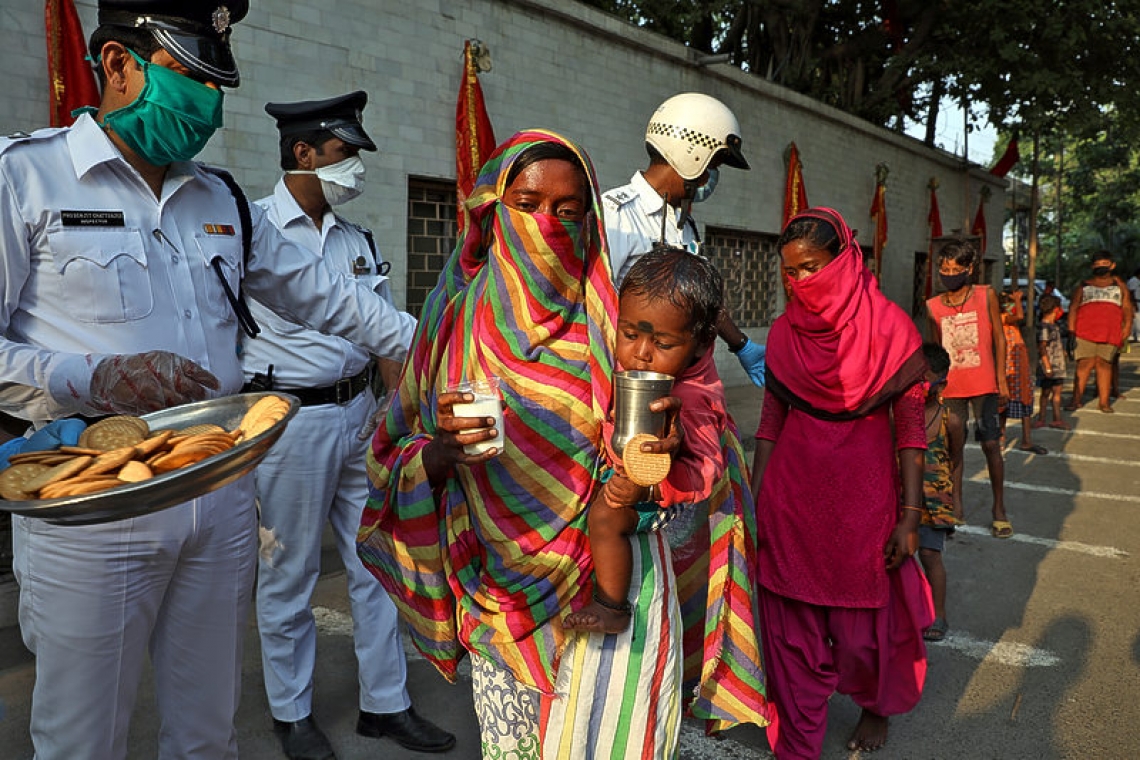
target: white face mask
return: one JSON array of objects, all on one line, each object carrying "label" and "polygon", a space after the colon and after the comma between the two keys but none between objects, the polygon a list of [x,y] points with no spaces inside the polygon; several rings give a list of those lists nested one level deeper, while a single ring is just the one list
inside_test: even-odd
[{"label": "white face mask", "polygon": [[324,197],[330,206],[335,206],[356,198],[362,193],[365,180],[365,166],[360,156],[353,156],[339,162],[311,170],[290,170],[287,174],[315,174],[320,180]]}]

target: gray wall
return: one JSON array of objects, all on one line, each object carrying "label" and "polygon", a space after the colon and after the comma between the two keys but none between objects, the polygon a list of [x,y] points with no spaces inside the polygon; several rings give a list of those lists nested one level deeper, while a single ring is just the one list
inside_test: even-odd
[{"label": "gray wall", "polygon": [[[251,12],[235,29],[233,40],[244,81],[226,96],[226,129],[215,137],[200,158],[232,169],[254,198],[268,193],[278,176],[275,123],[262,110],[265,102],[320,98],[364,88],[372,97],[364,119],[381,152],[365,156],[369,171],[366,195],[343,208],[347,215],[372,228],[386,257],[393,261],[394,294],[403,299],[406,253],[407,177],[454,178],[454,113],[465,38],[479,38],[490,48],[494,70],[480,76],[491,119],[500,140],[525,127],[548,127],[580,142],[592,156],[604,188],[619,185],[646,163],[643,142],[644,127],[656,104],[679,91],[703,91],[728,103],[742,123],[744,149],[753,171],[724,170],[715,198],[698,208],[703,224],[774,234],[779,232],[785,173],[783,154],[791,139],[800,147],[809,202],[838,208],[866,245],[871,239],[870,207],[877,163],[889,164],[887,203],[890,232],[884,258],[883,289],[909,310],[913,254],[927,249],[928,180],[937,177],[944,230],[969,227],[983,183],[994,189],[986,210],[991,257],[999,251],[1005,186],[976,166],[966,170],[960,158],[922,146],[917,140],[878,128],[722,64],[700,68],[685,47],[568,0],[343,0],[335,4],[273,0],[253,0]],[[42,4],[5,0],[0,12],[0,69],[10,72],[0,132],[35,129],[47,121],[47,77]],[[731,357],[719,357],[727,385],[747,382]],[[95,27],[95,2],[76,3],[88,35]]]}]

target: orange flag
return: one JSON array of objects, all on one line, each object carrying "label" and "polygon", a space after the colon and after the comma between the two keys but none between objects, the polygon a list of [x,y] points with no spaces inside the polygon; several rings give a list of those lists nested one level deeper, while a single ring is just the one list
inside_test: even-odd
[{"label": "orange flag", "polygon": [[[456,107],[456,148],[457,198],[460,208],[474,188],[479,171],[496,146],[493,130],[486,111],[484,97],[478,77],[472,41],[465,41],[463,74]],[[463,214],[457,213],[458,225],[463,225]]]},{"label": "orange flag", "polygon": [[809,207],[802,175],[802,164],[800,160],[796,144],[791,142],[787,155],[787,172],[782,223],[781,230],[792,217]]},{"label": "orange flag", "polygon": [[930,229],[930,240],[928,248],[927,265],[925,283],[925,298],[929,299],[932,295],[933,289],[933,279],[934,239],[941,237],[943,233],[939,207],[936,192],[938,185],[937,180],[932,177],[928,185],[930,192],[930,209],[928,213],[928,222]]},{"label": "orange flag", "polygon": [[881,163],[876,168],[876,189],[870,211],[870,216],[875,224],[873,244],[873,250],[876,276],[881,279],[881,267],[882,253],[887,241],[888,231],[885,198],[886,177],[889,171],[887,165]]},{"label": "orange flag", "polygon": [[47,0],[45,4],[45,24],[48,58],[50,115],[49,122],[52,127],[67,126],[73,123],[72,111],[84,106],[98,106],[100,98],[94,74],[86,58],[88,52],[85,36],[73,0]]}]

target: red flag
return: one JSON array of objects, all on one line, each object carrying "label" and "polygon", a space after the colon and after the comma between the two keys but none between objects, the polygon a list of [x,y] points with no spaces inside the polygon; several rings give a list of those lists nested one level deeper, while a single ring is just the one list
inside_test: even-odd
[{"label": "red flag", "polygon": [[67,126],[73,123],[72,111],[84,106],[98,106],[100,98],[94,74],[86,58],[88,52],[84,33],[72,0],[47,0],[45,4],[45,24],[48,59],[50,115],[49,122],[52,127]]},{"label": "red flag", "polygon": [[1010,141],[1004,153],[991,169],[990,173],[998,177],[1005,177],[1013,167],[1020,159],[1018,140],[1015,136]]},{"label": "red flag", "polygon": [[887,218],[885,200],[885,177],[877,182],[874,198],[870,210],[870,216],[875,223],[873,243],[873,250],[876,276],[881,278],[881,265],[882,253],[887,241]]},{"label": "red flag", "polygon": [[929,184],[930,194],[930,209],[928,215],[928,223],[930,227],[930,240],[928,251],[925,284],[925,297],[929,300],[933,291],[933,265],[934,239],[942,236],[943,232],[936,192],[939,183],[932,177]]},{"label": "red flag", "polygon": [[796,144],[791,142],[789,148],[787,164],[788,168],[785,189],[783,216],[781,228],[783,228],[792,217],[809,207],[802,175],[802,164],[800,160]]},{"label": "red flag", "polygon": [[[493,130],[486,111],[483,93],[478,78],[471,41],[465,41],[463,75],[456,108],[456,146],[457,198],[460,209],[474,188],[479,171],[496,146]],[[464,215],[460,212],[457,217],[461,232]]]},{"label": "red flag", "polygon": [[985,197],[980,198],[978,207],[971,229],[971,234],[980,236],[979,250],[983,255],[986,250],[986,242],[987,236],[986,221],[984,211]]}]

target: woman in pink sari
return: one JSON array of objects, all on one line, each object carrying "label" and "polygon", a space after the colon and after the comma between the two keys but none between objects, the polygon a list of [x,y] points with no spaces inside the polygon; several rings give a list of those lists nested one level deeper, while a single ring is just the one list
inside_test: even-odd
[{"label": "woman in pink sari", "polygon": [[790,300],[769,334],[767,380],[752,476],[757,499],[759,548],[759,603],[769,698],[776,710],[767,735],[777,759],[820,757],[825,733],[828,701],[835,690],[852,696],[864,711],[847,747],[872,751],[886,743],[888,716],[911,710],[919,700],[927,667],[922,632],[934,620],[929,590],[913,558],[923,501],[924,409],[924,361],[919,333],[904,312],[882,295],[843,219],[833,210],[814,207],[790,220],[778,244]]}]

